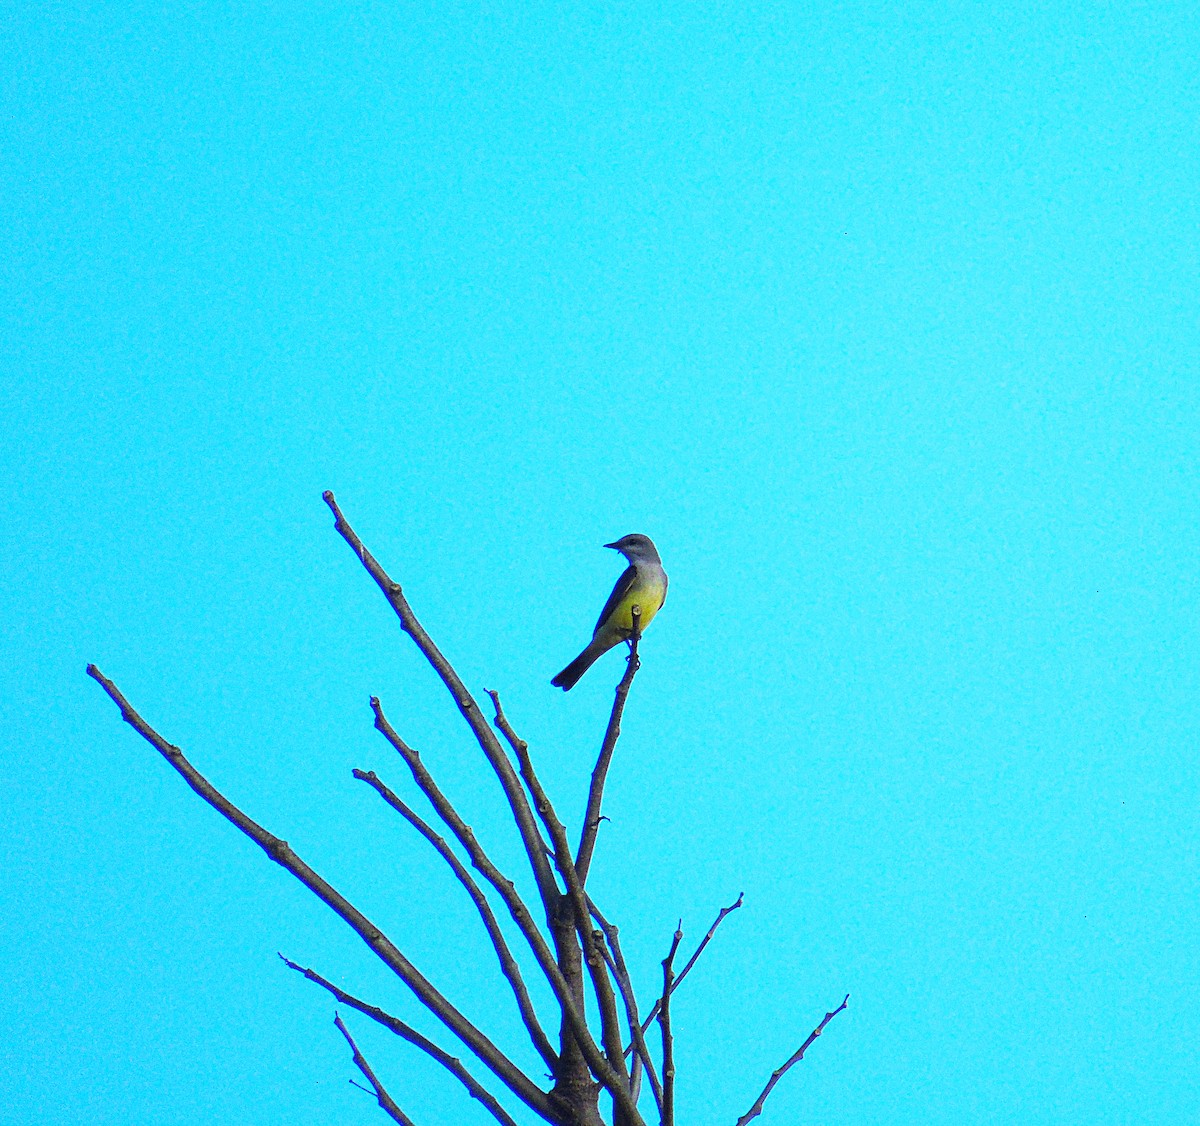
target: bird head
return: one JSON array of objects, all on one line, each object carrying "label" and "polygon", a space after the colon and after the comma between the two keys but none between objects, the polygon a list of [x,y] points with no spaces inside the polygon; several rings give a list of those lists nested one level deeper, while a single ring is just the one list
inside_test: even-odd
[{"label": "bird head", "polygon": [[650,538],[646,535],[634,533],[626,535],[616,541],[603,546],[619,551],[632,563],[640,562],[661,563],[658,552]]}]

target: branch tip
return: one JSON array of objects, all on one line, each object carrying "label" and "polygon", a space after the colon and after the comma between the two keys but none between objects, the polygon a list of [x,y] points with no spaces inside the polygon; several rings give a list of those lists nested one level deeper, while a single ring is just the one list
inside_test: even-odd
[{"label": "branch tip", "polygon": [[777,1083],[790,1068],[803,1059],[806,1051],[823,1032],[830,1021],[847,1007],[850,994],[848,992],[839,1006],[827,1013],[797,1051],[782,1065],[772,1073],[765,1087],[749,1110],[737,1122],[736,1126],[745,1126],[761,1113],[766,1100]]}]

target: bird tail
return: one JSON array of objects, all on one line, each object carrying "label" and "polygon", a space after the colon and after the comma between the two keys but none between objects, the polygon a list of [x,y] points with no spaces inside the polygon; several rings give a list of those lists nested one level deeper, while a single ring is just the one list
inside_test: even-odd
[{"label": "bird tail", "polygon": [[565,691],[569,691],[598,658],[604,653],[607,649],[590,645],[586,649],[555,677],[551,681],[552,685],[561,688]]}]

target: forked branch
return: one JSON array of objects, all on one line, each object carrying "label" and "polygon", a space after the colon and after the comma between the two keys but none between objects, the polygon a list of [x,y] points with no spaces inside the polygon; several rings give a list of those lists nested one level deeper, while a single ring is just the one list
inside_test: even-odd
[{"label": "forked branch", "polygon": [[[693,967],[720,925],[728,915],[742,906],[744,893],[740,893],[738,898],[733,904],[720,909],[717,917],[678,976],[674,980],[671,991],[673,993],[678,989]],[[659,1011],[661,1000],[656,1001],[650,1012],[641,1025],[642,1031],[646,1031],[654,1021]],[[626,1050],[627,1056],[632,1048],[632,1044]]]},{"label": "forked branch", "polygon": [[369,1017],[374,1021],[426,1053],[463,1084],[470,1096],[484,1105],[502,1126],[516,1126],[515,1122],[489,1091],[481,1085],[459,1060],[404,1022],[378,1007],[370,1004],[346,992],[310,968],[304,968],[280,954],[279,956],[288,967],[326,990],[340,1002]]},{"label": "forked branch", "polygon": [[376,1096],[379,1106],[395,1121],[403,1126],[414,1126],[411,1119],[400,1109],[378,1080],[339,1016],[335,1014],[335,1024],[346,1040],[352,1051],[353,1061],[370,1084]]},{"label": "forked branch", "polygon": [[631,978],[620,945],[618,928],[607,920],[589,895],[588,900],[589,910],[600,926],[610,951],[606,958],[622,996],[631,1037],[630,1049],[636,1053],[631,1071],[631,1089],[636,1102],[639,1090],[639,1065],[645,1069],[660,1116],[663,1108],[661,1083],[656,1072],[640,1023],[638,1006]]}]

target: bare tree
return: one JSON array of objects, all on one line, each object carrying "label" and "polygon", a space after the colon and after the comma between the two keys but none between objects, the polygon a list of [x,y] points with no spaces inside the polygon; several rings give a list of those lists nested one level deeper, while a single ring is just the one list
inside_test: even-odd
[{"label": "bare tree", "polygon": [[[677,928],[663,963],[663,989],[644,1016],[637,1000],[615,927],[585,889],[599,831],[605,782],[619,736],[623,711],[637,670],[640,634],[636,607],[628,657],[590,783],[585,816],[575,848],[538,778],[527,746],[510,725],[496,692],[488,691],[494,713],[490,724],[454,669],[417,620],[401,590],[362,543],[341,512],[331,492],[324,493],[338,531],[382,591],[401,624],[450,693],[499,784],[520,837],[539,901],[531,908],[490,857],[413,748],[392,728],[377,697],[370,700],[375,727],[398,753],[444,828],[430,825],[372,771],[353,771],[430,844],[466,891],[490,940],[530,1041],[554,1081],[547,1087],[525,1072],[415,966],[380,929],[281,840],[253,820],[214,787],[178,749],[152,728],[94,664],[86,669],[120,708],[122,718],[167,760],[196,793],[337,913],[490,1075],[490,1088],[453,1054],[396,1017],[350,993],[313,970],[283,958],[286,965],[332,995],[342,1005],[375,1021],[436,1061],[503,1126],[517,1126],[495,1092],[504,1093],[555,1126],[605,1126],[605,1110],[613,1126],[645,1126],[648,1101],[661,1126],[675,1126],[675,1082],[670,1001],[727,915],[742,906],[742,896],[720,913],[678,976],[673,965],[684,934]],[[549,1030],[534,1005],[496,909],[504,909],[554,997],[557,1027]],[[410,1126],[412,1121],[386,1091],[338,1015],[336,1023],[381,1109],[395,1121]],[[774,1086],[847,1003],[848,997],[815,1028],[799,1050],[774,1073],[752,1107],[736,1123],[741,1126],[758,1116]],[[657,1019],[661,1050],[656,1062],[644,1036]],[[599,1035],[588,1021],[587,997],[598,1012]],[[642,1097],[645,1076],[651,1099]]]}]

